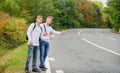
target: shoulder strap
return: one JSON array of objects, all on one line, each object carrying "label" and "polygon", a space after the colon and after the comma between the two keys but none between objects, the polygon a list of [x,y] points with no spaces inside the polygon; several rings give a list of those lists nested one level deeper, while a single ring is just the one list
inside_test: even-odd
[{"label": "shoulder strap", "polygon": [[41,36],[43,31],[41,27],[40,26],[41,31],[39,39],[40,42],[41,40]]},{"label": "shoulder strap", "polygon": [[40,35],[41,37],[42,31],[43,31],[41,27],[40,26],[41,31]]},{"label": "shoulder strap", "polygon": [[[35,29],[36,25],[34,22],[34,26],[31,32],[32,35],[32,31]],[[28,37],[26,33],[26,40],[28,40]]]},{"label": "shoulder strap", "polygon": [[32,30],[33,31],[35,29],[36,25],[34,22],[34,26]]},{"label": "shoulder strap", "polygon": [[45,31],[46,33],[46,28],[45,24],[43,24]]}]

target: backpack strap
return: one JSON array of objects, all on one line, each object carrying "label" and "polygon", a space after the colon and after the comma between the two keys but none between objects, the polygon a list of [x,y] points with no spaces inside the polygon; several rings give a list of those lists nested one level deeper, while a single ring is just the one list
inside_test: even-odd
[{"label": "backpack strap", "polygon": [[31,32],[31,35],[36,26],[36,24],[34,22],[34,26]]},{"label": "backpack strap", "polygon": [[35,29],[36,25],[34,22],[34,26],[31,32]]},{"label": "backpack strap", "polygon": [[42,25],[44,26],[45,32],[47,32],[46,29],[45,23]]},{"label": "backpack strap", "polygon": [[[32,31],[35,29],[36,25],[34,22],[34,26],[31,32],[32,35]],[[28,40],[28,37],[26,33],[26,40]]]},{"label": "backpack strap", "polygon": [[39,39],[40,42],[41,40],[41,36],[43,31],[41,27],[40,26],[41,31]]}]

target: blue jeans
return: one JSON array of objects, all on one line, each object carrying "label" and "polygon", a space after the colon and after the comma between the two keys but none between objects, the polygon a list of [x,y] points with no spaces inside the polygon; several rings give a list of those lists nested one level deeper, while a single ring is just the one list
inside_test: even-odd
[{"label": "blue jeans", "polygon": [[28,54],[27,55],[25,68],[28,69],[29,69],[29,63],[32,55],[33,55],[32,66],[33,69],[36,69],[37,68],[36,64],[38,52],[38,48],[40,47],[36,46],[30,46],[29,44],[28,49]]},{"label": "blue jeans", "polygon": [[48,54],[49,48],[49,43],[44,41],[40,41],[40,65],[41,67],[45,67],[45,61]]}]

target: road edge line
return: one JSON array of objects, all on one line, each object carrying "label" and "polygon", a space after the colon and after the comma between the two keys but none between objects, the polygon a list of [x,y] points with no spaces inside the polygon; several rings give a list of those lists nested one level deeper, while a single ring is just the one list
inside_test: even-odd
[{"label": "road edge line", "polygon": [[47,68],[46,73],[51,73],[50,62],[49,61],[49,57],[47,57],[46,62],[46,66],[48,69]]},{"label": "road edge line", "polygon": [[86,38],[81,37],[81,39],[90,44],[97,47],[102,49],[113,54],[120,56],[120,54],[116,52],[103,47],[96,44],[85,39]]}]

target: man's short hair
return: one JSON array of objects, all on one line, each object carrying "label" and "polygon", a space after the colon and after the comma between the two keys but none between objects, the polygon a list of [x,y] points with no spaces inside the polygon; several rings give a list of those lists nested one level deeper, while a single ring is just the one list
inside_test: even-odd
[{"label": "man's short hair", "polygon": [[43,16],[39,15],[38,14],[37,18],[43,18]]},{"label": "man's short hair", "polygon": [[52,19],[54,18],[51,16],[46,17]]}]

